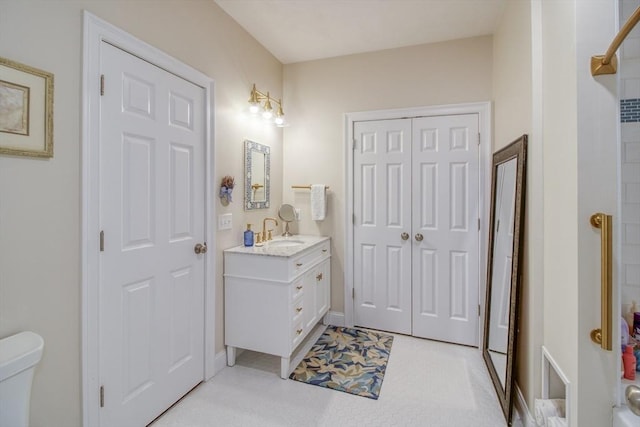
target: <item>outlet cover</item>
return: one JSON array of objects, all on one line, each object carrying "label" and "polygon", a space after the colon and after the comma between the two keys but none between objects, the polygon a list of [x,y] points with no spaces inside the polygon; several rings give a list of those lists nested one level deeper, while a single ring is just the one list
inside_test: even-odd
[{"label": "outlet cover", "polygon": [[231,212],[226,214],[222,214],[218,216],[218,230],[228,230],[232,229],[232,216]]}]

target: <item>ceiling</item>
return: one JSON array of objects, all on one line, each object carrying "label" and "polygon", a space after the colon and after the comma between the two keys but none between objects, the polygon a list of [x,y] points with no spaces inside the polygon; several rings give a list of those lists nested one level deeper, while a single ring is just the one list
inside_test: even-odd
[{"label": "ceiling", "polygon": [[278,59],[284,64],[435,42],[492,34],[501,18],[507,0],[213,0]]}]

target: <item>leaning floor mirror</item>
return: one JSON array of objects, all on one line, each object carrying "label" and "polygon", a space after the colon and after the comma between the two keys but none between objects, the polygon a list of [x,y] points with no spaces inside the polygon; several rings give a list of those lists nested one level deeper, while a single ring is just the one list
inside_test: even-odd
[{"label": "leaning floor mirror", "polygon": [[493,155],[489,237],[484,331],[483,356],[508,424],[511,425],[514,390],[517,337],[521,287],[522,256],[524,236],[526,161],[527,136],[524,135]]}]

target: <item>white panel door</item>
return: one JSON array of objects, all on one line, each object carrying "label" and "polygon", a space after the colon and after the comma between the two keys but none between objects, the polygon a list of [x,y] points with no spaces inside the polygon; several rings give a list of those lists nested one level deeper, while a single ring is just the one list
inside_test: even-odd
[{"label": "white panel door", "polygon": [[479,127],[477,114],[426,117],[413,119],[413,153],[412,157],[413,195],[413,246],[413,335],[421,337],[469,345],[478,346],[479,231],[478,226],[479,160],[478,143]]},{"label": "white panel door", "polygon": [[402,233],[411,233],[411,119],[355,122],[354,135],[356,142],[354,157],[354,289],[355,324],[383,330],[411,334],[411,241],[402,239]]},{"label": "white panel door", "polygon": [[104,406],[100,414],[101,426],[135,426],[146,425],[201,381],[204,375],[204,255],[194,254],[194,245],[204,241],[204,205],[205,127],[204,90],[197,86],[104,42],[101,51],[102,70],[105,80],[104,94],[101,98],[100,165],[100,221],[104,236],[104,249],[100,258],[100,381],[104,388]]},{"label": "white panel door", "polygon": [[507,352],[511,281],[512,254],[514,250],[513,245],[514,238],[515,190],[516,171],[517,167],[516,159],[512,159],[497,168],[495,195],[496,204],[495,209],[497,215],[494,227],[494,247],[492,275],[492,289],[497,291],[491,293],[490,312],[489,350],[503,354]]},{"label": "white panel door", "polygon": [[354,320],[356,325],[468,345],[478,346],[479,249],[478,208],[479,183],[478,114],[354,122],[354,148]]}]

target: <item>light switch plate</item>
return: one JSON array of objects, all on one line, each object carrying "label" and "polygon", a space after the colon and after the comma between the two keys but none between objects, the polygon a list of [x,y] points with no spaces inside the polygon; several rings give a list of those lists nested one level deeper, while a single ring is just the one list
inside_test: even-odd
[{"label": "light switch plate", "polygon": [[300,221],[301,215],[301,209],[299,208],[295,208],[295,219],[296,221]]},{"label": "light switch plate", "polygon": [[232,229],[232,216],[231,212],[226,214],[222,214],[218,216],[218,230],[228,230]]}]

